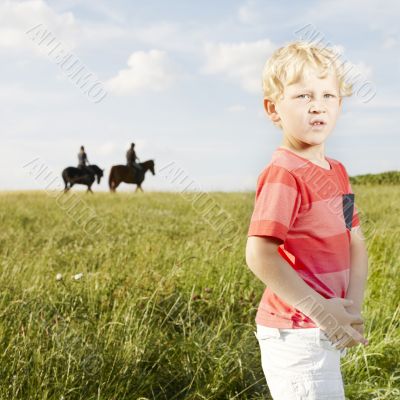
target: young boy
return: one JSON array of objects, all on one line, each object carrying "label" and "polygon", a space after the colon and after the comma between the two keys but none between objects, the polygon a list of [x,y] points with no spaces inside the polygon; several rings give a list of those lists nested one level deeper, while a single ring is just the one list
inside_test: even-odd
[{"label": "young boy", "polygon": [[333,50],[308,42],[296,41],[276,50],[267,62],[263,74],[264,106],[268,116],[283,132],[282,145],[275,149],[271,160],[258,177],[254,207],[249,226],[246,250],[246,263],[253,273],[267,285],[260,302],[255,319],[257,327],[256,337],[260,346],[262,366],[273,400],[308,399],[345,399],[339,359],[346,354],[346,348],[368,342],[363,336],[363,321],[361,313],[367,270],[368,258],[352,190],[346,169],[338,160],[325,156],[325,141],[334,127],[342,106],[342,97],[352,95],[352,85],[345,82],[343,68]]}]

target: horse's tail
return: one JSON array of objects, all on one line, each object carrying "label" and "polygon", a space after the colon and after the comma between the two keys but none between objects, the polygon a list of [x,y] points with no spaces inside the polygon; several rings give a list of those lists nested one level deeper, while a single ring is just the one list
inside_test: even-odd
[{"label": "horse's tail", "polygon": [[114,189],[114,166],[112,166],[109,174],[109,187],[111,191]]}]

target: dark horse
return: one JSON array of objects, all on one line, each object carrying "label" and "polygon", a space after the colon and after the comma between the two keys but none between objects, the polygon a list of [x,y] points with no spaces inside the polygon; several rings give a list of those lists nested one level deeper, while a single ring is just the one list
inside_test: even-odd
[{"label": "dark horse", "polygon": [[121,182],[128,183],[133,183],[137,185],[135,192],[139,189],[143,192],[141,185],[144,180],[145,174],[147,170],[150,170],[153,175],[155,175],[154,166],[154,160],[147,160],[147,161],[139,163],[143,170],[139,171],[132,166],[122,165],[116,165],[112,166],[110,171],[109,178],[109,183],[110,191],[114,192]]},{"label": "dark horse", "polygon": [[104,169],[100,169],[97,165],[89,165],[82,169],[74,167],[69,167],[65,168],[62,172],[62,176],[65,185],[64,192],[66,192],[71,189],[74,184],[80,184],[87,185],[88,187],[87,191],[93,193],[91,187],[97,176],[97,183],[100,184],[101,177],[103,177],[103,173]]}]

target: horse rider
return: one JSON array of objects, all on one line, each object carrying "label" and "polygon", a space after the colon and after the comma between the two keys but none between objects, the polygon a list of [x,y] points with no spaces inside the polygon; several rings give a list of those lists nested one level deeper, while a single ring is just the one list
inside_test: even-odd
[{"label": "horse rider", "polygon": [[134,167],[139,173],[142,169],[142,166],[137,163],[136,162],[137,159],[140,162],[139,158],[136,155],[136,153],[134,149],[135,145],[135,143],[131,143],[131,147],[128,150],[126,154],[127,165],[130,166]]},{"label": "horse rider", "polygon": [[80,147],[80,151],[78,154],[78,168],[84,171],[89,163],[86,152],[85,153],[84,146],[82,146]]}]

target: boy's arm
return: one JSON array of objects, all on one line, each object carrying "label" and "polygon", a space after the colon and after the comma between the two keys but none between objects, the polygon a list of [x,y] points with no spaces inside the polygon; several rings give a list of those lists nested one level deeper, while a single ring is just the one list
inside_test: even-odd
[{"label": "boy's arm", "polygon": [[347,299],[337,298],[326,299],[308,285],[305,282],[296,272],[278,253],[278,247],[282,242],[282,240],[269,236],[267,237],[251,236],[247,238],[246,253],[246,262],[248,266],[256,276],[283,300],[311,318],[319,327],[330,335],[333,329],[338,329],[343,332],[343,328],[356,342],[361,342],[366,344],[366,339],[349,324],[353,323],[363,323],[362,318],[358,315],[351,313],[343,307],[351,306],[351,300]]},{"label": "boy's arm", "polygon": [[350,257],[351,261],[349,285],[346,294],[346,298],[353,300],[353,305],[348,308],[353,312],[361,313],[365,287],[368,273],[368,255],[365,242],[365,238],[362,233],[360,226],[357,226],[351,230],[351,243],[350,250],[351,252]]},{"label": "boy's arm", "polygon": [[[252,236],[248,238],[246,248],[246,262],[250,270],[266,285],[283,300],[290,305],[296,305],[296,308],[311,318],[312,310],[319,304],[320,308],[326,299],[304,282],[294,270],[278,253],[278,247],[283,241],[274,237],[262,237]],[[303,299],[310,299],[304,303]],[[305,304],[297,306],[300,302]]]}]

